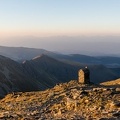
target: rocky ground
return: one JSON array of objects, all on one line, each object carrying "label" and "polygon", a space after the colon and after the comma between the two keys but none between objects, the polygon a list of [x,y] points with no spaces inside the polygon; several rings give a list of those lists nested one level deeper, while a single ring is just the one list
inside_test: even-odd
[{"label": "rocky ground", "polygon": [[115,79],[117,80],[109,81],[101,83],[101,85],[108,86],[114,86],[118,87],[116,86],[120,87],[120,79]]},{"label": "rocky ground", "polygon": [[67,120],[65,119],[72,120],[120,120],[120,87],[119,85],[115,86],[105,86],[105,84],[100,85],[96,85],[90,84],[92,85],[86,85],[78,84],[77,81],[73,80],[68,83],[60,84],[51,89],[47,89],[46,91],[36,92],[16,93],[9,94],[4,98],[0,100],[0,120]]}]

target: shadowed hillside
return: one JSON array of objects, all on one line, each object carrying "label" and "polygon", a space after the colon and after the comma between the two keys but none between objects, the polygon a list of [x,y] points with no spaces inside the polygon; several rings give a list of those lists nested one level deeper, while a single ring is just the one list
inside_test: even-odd
[{"label": "shadowed hillside", "polygon": [[[52,58],[45,55],[41,55],[41,56],[36,57],[31,60],[27,61],[25,61],[21,64],[14,61],[8,58],[1,56],[0,57],[0,92],[1,96],[5,96],[4,95],[14,91],[29,91],[44,90],[52,87],[59,83],[67,82],[71,80],[72,79],[77,79],[78,77],[78,71],[79,69],[85,67],[81,65],[72,65],[64,63]],[[91,75],[91,81],[95,83],[103,82],[109,80],[115,79],[119,77],[111,70],[107,68],[102,65],[90,65],[87,67],[89,67]]]},{"label": "shadowed hillside", "polygon": [[29,91],[38,90],[39,88],[37,83],[33,80],[26,76],[26,74],[24,72],[22,65],[8,58],[1,56],[0,57],[0,95],[4,95],[10,92],[17,91]]},{"label": "shadowed hillside", "polygon": [[79,68],[80,67],[76,67],[72,65],[66,64],[49,57],[45,55],[41,55],[41,56],[36,57],[29,61],[25,61],[23,64],[24,70],[29,74],[31,78],[36,79],[40,82],[44,84],[49,87],[50,87],[56,84],[57,83],[70,81],[68,80],[72,79],[77,78],[77,72]]},{"label": "shadowed hillside", "polygon": [[[78,75],[78,70],[81,68],[85,67],[85,65],[73,65],[72,63],[72,65],[65,63],[62,62],[52,58],[45,55],[41,55],[41,56],[36,57],[29,61],[24,62],[23,65],[24,69],[28,72],[29,75],[35,79],[36,78],[41,81],[41,76],[48,76],[48,78],[52,78],[53,80],[55,79],[59,81],[64,82],[68,81],[72,79],[77,79]],[[98,83],[118,78],[118,74],[117,76],[116,73],[102,65],[88,65],[89,68],[91,73],[91,81],[95,83]],[[36,73],[36,74],[32,76],[31,70],[32,72],[34,69],[34,73]]]}]

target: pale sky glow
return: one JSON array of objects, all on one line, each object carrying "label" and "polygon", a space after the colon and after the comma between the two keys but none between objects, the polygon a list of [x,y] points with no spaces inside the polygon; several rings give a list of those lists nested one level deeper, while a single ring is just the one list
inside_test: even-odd
[{"label": "pale sky glow", "polygon": [[56,51],[64,54],[73,53],[95,55],[119,55],[120,57],[120,45],[119,47],[120,41],[120,0],[0,0],[0,46],[23,47],[40,48],[52,51]]},{"label": "pale sky glow", "polygon": [[44,36],[51,35],[51,36],[58,35],[91,35],[89,34],[96,35],[103,35],[107,34],[120,35],[120,0],[0,0],[0,35],[2,36],[13,35],[11,36],[22,35]]}]

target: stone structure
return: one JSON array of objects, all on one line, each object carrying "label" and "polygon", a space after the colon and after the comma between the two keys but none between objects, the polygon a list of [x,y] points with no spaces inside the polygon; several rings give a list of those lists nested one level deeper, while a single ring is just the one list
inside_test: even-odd
[{"label": "stone structure", "polygon": [[78,83],[87,84],[91,83],[90,82],[90,72],[88,68],[86,66],[84,69],[80,69],[78,72]]}]

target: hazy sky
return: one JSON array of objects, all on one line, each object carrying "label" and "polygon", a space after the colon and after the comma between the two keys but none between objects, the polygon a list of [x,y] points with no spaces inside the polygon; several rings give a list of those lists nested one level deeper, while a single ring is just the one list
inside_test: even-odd
[{"label": "hazy sky", "polygon": [[48,36],[65,35],[69,36],[78,35],[109,35],[120,35],[120,0],[0,0],[0,36],[20,36],[28,35],[35,36]]},{"label": "hazy sky", "polygon": [[66,53],[93,53],[100,53],[119,54],[120,48],[119,46],[120,42],[120,0],[0,0],[0,45],[9,46],[19,46],[39,48]]}]

